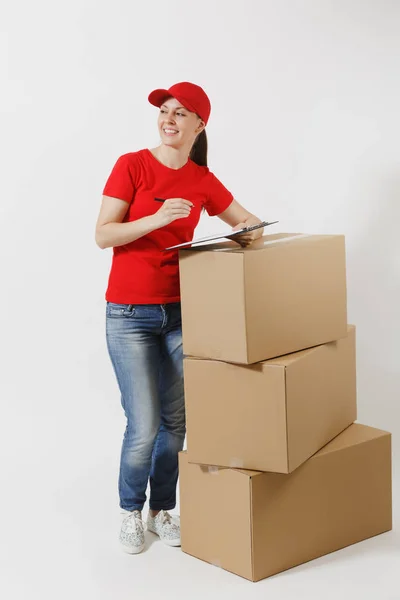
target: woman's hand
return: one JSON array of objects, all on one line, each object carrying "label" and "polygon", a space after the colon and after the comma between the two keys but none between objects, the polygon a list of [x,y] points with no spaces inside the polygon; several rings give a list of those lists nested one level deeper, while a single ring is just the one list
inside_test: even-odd
[{"label": "woman's hand", "polygon": [[[236,231],[243,228],[260,224],[262,221],[256,216],[245,209],[237,200],[233,199],[231,203],[226,210],[219,214],[218,217],[223,221],[233,227],[232,231]],[[230,239],[239,243],[243,248],[253,243],[258,238],[263,236],[264,228],[259,228],[233,237],[227,236]],[[237,224],[234,227],[233,224]]]},{"label": "woman's hand", "polygon": [[[254,231],[244,232],[238,235],[232,237],[228,236],[227,237],[238,243],[243,247],[247,247],[256,239],[260,236],[259,230],[252,230]],[[233,227],[231,231],[237,231],[244,228],[249,225],[243,222]]]},{"label": "woman's hand", "polygon": [[176,220],[181,218],[185,218],[189,216],[194,205],[191,201],[180,198],[171,198],[164,201],[161,207],[155,214],[157,218],[159,223],[159,227],[162,227]]}]

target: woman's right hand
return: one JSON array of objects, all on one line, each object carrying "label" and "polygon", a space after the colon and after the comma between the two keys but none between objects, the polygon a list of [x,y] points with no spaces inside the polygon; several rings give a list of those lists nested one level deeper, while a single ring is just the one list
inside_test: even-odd
[{"label": "woman's right hand", "polygon": [[171,198],[164,201],[160,209],[155,213],[160,223],[159,227],[162,227],[178,219],[187,217],[191,214],[191,209],[194,205],[191,201],[180,198]]}]

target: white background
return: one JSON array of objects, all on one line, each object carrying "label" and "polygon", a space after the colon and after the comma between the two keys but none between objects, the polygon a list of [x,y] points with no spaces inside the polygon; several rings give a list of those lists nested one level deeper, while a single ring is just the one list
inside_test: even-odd
[{"label": "white background", "polygon": [[[396,471],[399,454],[400,296],[399,193],[400,189],[399,126],[400,2],[393,0],[202,0],[103,1],[89,0],[49,1],[7,0],[0,7],[1,130],[1,381],[0,450],[1,454],[0,591],[6,600],[25,599],[198,598],[352,598],[398,599],[399,534],[396,530],[256,584],[252,583],[156,542],[140,556],[123,555],[117,544],[118,522],[117,472],[124,419],[104,340],[104,297],[112,251],[98,249],[93,237],[104,182],[119,154],[158,145],[157,110],[146,101],[150,90],[186,80],[202,85],[212,100],[212,114],[208,125],[209,167],[244,206],[262,218],[281,221],[275,231],[345,233],[347,244],[349,322],[357,325],[357,350],[359,422],[392,431],[394,448],[394,524],[398,526],[399,482]],[[221,229],[222,221],[205,216],[196,232],[203,235]]]}]

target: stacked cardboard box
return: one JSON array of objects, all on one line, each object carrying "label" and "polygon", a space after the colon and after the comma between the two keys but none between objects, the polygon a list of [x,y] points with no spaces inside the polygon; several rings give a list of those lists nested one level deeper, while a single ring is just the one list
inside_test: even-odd
[{"label": "stacked cardboard box", "polygon": [[187,452],[180,453],[180,502],[182,551],[255,581],[391,529],[391,437],[389,433],[356,423],[356,386],[355,327],[347,324],[345,244],[344,236],[328,235],[280,234],[261,238],[245,249],[232,242],[180,251],[186,413],[187,417]]}]

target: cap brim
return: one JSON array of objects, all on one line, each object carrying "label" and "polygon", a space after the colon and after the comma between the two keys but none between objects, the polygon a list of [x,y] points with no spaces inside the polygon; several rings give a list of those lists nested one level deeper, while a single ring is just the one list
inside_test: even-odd
[{"label": "cap brim", "polygon": [[148,99],[151,104],[155,106],[160,107],[166,98],[171,96],[171,94],[168,90],[164,89],[156,89],[149,94]]},{"label": "cap brim", "polygon": [[174,97],[188,110],[195,113],[198,111],[192,106],[190,102],[183,98],[180,94],[174,96],[169,90],[163,89],[156,89],[149,94],[148,99],[151,104],[157,107],[161,107],[161,106],[167,98]]}]

